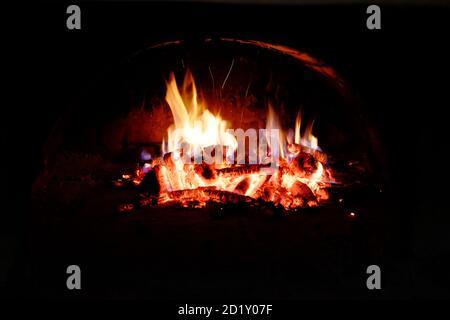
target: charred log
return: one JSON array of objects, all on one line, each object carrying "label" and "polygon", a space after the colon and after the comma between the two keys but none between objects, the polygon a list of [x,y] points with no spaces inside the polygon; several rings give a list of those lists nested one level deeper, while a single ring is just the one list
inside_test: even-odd
[{"label": "charred log", "polygon": [[256,164],[252,165],[247,165],[235,166],[227,168],[219,169],[216,170],[218,175],[221,176],[235,176],[246,175],[250,174],[259,173],[262,168],[268,168],[272,165],[270,164]]}]

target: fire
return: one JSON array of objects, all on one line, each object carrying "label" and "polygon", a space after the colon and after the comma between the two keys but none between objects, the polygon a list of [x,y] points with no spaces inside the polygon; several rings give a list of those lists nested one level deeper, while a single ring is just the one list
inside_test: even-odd
[{"label": "fire", "polygon": [[[146,159],[151,159],[141,167],[135,177],[127,177],[135,183],[143,183],[147,176],[156,191],[151,194],[158,204],[177,202],[185,205],[202,206],[211,201],[220,203],[257,202],[269,202],[287,209],[292,209],[316,206],[328,199],[328,189],[334,181],[327,163],[327,158],[318,145],[318,139],[313,134],[313,121],[308,124],[301,133],[302,118],[300,112],[297,114],[294,130],[284,130],[273,106],[269,104],[266,121],[266,128],[257,128],[245,131],[259,143],[249,147],[249,151],[244,151],[247,157],[239,157],[240,147],[235,130],[230,128],[230,123],[221,118],[220,114],[213,114],[204,102],[199,101],[193,76],[189,71],[185,77],[182,87],[178,87],[174,74],[172,73],[167,84],[166,101],[172,113],[173,123],[167,130],[167,138],[162,143],[162,156],[157,159],[146,153]],[[257,163],[239,163],[236,159],[248,158],[249,152],[258,153]]]},{"label": "fire", "polygon": [[237,147],[237,142],[234,136],[227,132],[228,127],[228,123],[218,115],[214,115],[202,104],[198,103],[196,87],[191,73],[189,71],[186,75],[183,88],[183,94],[180,94],[174,74],[171,73],[169,82],[167,84],[166,100],[172,112],[174,123],[168,130],[168,141],[162,145],[163,154],[180,150],[185,144],[188,148],[187,152],[192,155],[198,155],[207,147],[219,145],[230,148],[230,152],[234,152]]}]

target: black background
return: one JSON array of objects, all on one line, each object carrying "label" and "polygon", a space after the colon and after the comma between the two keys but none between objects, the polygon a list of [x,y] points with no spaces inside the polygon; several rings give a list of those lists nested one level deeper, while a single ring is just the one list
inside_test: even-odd
[{"label": "black background", "polygon": [[334,66],[367,105],[369,115],[378,128],[389,163],[389,190],[396,215],[389,218],[393,236],[390,240],[390,251],[403,263],[397,267],[409,275],[410,284],[399,297],[449,297],[450,241],[448,227],[450,222],[447,198],[447,127],[449,52],[447,47],[449,26],[449,7],[382,5],[382,30],[367,30],[365,5],[312,6],[195,4],[181,3],[160,4],[142,3],[81,3],[82,29],[78,31],[66,29],[66,3],[45,2],[31,4],[16,4],[3,10],[5,41],[2,47],[6,55],[4,62],[7,73],[6,84],[13,85],[12,98],[2,102],[2,133],[5,176],[1,215],[2,253],[2,294],[6,297],[34,297],[30,279],[35,277],[29,257],[27,241],[29,222],[28,209],[31,184],[41,169],[41,148],[55,121],[64,111],[65,102],[93,87],[98,79],[113,66],[135,52],[159,41],[214,36],[247,38],[285,44],[302,49]]}]

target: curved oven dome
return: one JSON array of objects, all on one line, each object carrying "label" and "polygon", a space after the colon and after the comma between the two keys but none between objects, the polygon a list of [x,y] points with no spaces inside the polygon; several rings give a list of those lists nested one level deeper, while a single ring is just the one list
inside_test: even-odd
[{"label": "curved oven dome", "polygon": [[346,83],[332,67],[304,52],[290,47],[258,41],[220,38],[184,41],[174,41],[158,44],[137,52],[108,73],[62,118],[50,137],[45,152],[47,165],[61,153],[69,152],[98,155],[106,161],[135,163],[145,154],[148,158],[161,156],[161,145],[167,137],[167,130],[175,120],[166,99],[166,92],[169,79],[173,79],[183,91],[182,79],[190,74],[194,80],[199,100],[207,106],[208,110],[224,119],[231,128],[258,129],[266,128],[268,121],[268,108],[271,107],[281,128],[291,128],[284,133],[293,139],[299,113],[302,124],[300,135],[308,134],[318,142],[319,149],[327,155],[329,164],[335,169],[336,182],[351,183],[365,179],[373,168],[373,148],[376,137],[371,129],[359,103]]}]

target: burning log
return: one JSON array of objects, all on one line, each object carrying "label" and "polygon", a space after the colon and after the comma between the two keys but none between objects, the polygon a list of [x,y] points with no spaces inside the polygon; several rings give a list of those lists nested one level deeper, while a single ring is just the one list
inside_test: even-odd
[{"label": "burning log", "polygon": [[293,175],[303,178],[311,175],[317,170],[319,163],[313,154],[308,153],[304,152],[300,152],[293,160],[288,166],[288,169],[292,171]]},{"label": "burning log", "polygon": [[184,189],[183,179],[181,175],[182,173],[182,169],[184,166],[183,162],[180,156],[175,154],[173,151],[164,155],[163,159],[167,168],[167,174],[172,190]]},{"label": "burning log", "polygon": [[275,197],[275,191],[273,187],[269,186],[262,188],[261,197],[262,199],[268,202],[273,202],[273,201]]},{"label": "burning log", "polygon": [[316,193],[316,197],[319,202],[321,201],[325,201],[329,199],[329,195],[327,190],[325,189],[318,189]]},{"label": "burning log", "polygon": [[172,190],[170,182],[167,175],[167,168],[161,165],[157,165],[152,169],[155,173],[156,181],[159,187],[159,194],[164,193],[166,193]]},{"label": "burning log", "polygon": [[322,162],[323,163],[327,163],[327,155],[323,152],[317,149],[312,148],[302,145],[294,143],[291,143],[287,145],[287,147],[288,151],[296,157],[302,153],[304,153],[312,155],[316,161]]},{"label": "burning log", "polygon": [[212,181],[216,179],[217,177],[216,171],[213,166],[203,163],[201,164],[196,164],[194,167],[195,173],[199,176],[204,180],[208,181]]},{"label": "burning log", "polygon": [[167,197],[174,201],[183,202],[191,202],[198,201],[206,203],[210,201],[214,202],[223,203],[232,203],[247,202],[251,202],[254,200],[250,197],[249,197],[231,192],[216,189],[215,187],[200,187],[195,189],[191,189],[179,190],[168,193]]},{"label": "burning log", "polygon": [[250,165],[245,165],[229,167],[230,168],[217,169],[216,171],[219,176],[238,176],[259,173],[261,168],[266,168],[270,167],[271,164],[252,164]]},{"label": "burning log", "polygon": [[317,161],[325,164],[328,160],[327,155],[323,152],[317,149],[313,149],[305,146],[302,146],[302,152],[305,153],[311,154],[314,158]]},{"label": "burning log", "polygon": [[299,197],[303,198],[307,201],[317,201],[316,197],[315,196],[309,187],[305,184],[299,181],[298,181],[294,183],[290,189],[291,194],[295,197]]},{"label": "burning log", "polygon": [[241,195],[245,195],[246,191],[249,189],[250,185],[250,179],[247,177],[246,177],[240,182],[239,182],[235,189],[234,188],[233,192]]},{"label": "burning log", "polygon": [[206,190],[211,188],[216,189],[213,187],[198,187],[200,188],[178,190],[168,193],[167,197],[173,200],[182,202],[191,201],[198,200],[196,201],[204,202],[208,201],[208,197],[206,193],[205,192]]}]

